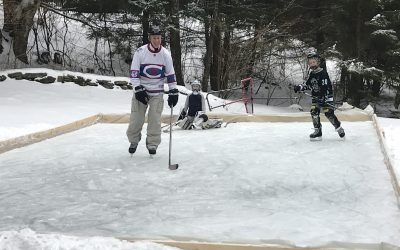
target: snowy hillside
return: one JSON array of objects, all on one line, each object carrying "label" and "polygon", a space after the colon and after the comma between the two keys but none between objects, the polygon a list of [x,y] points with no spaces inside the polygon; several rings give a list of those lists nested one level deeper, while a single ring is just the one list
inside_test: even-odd
[{"label": "snowy hillside", "polygon": [[[215,242],[268,243],[302,246],[320,246],[341,242],[346,246],[356,243],[377,246],[382,242],[400,247],[400,211],[372,121],[342,122],[346,132],[346,140],[341,140],[330,124],[323,122],[324,138],[319,142],[310,142],[308,138],[312,126],[311,122],[277,123],[233,123],[218,129],[189,131],[173,130],[172,162],[180,164],[177,171],[168,170],[168,134],[164,133],[156,156],[150,158],[142,140],[132,159],[127,150],[128,144],[125,133],[128,124],[99,124],[28,146],[0,154],[0,249],[48,250],[53,249],[140,249],[169,250],[173,248],[149,242],[128,243],[111,237],[138,239],[190,239]],[[132,91],[119,89],[110,90],[100,87],[81,87],[72,83],[55,83],[48,85],[22,80],[7,80],[0,83],[0,141],[18,136],[51,128],[99,113],[129,113]],[[390,156],[398,172],[400,165],[400,121],[392,119],[378,119],[384,129]],[[256,114],[277,114],[299,112],[288,108],[280,108],[256,105]],[[218,114],[245,114],[244,104],[237,103],[212,112]],[[175,115],[184,104],[185,96],[181,94]],[[212,105],[222,104],[223,100],[212,96]],[[165,104],[164,113],[169,115],[169,108]],[[181,93],[186,93],[188,89],[180,88]],[[49,75],[57,73],[49,70]]]},{"label": "snowy hillside", "polygon": [[[110,113],[121,114],[130,113],[131,101],[133,95],[132,91],[117,88],[112,90],[106,89],[100,86],[96,87],[82,87],[70,82],[63,83],[57,82],[49,85],[25,80],[20,80],[8,79],[0,84],[0,98],[1,102],[0,111],[2,118],[0,121],[0,140],[19,136],[55,127],[81,119],[100,113]],[[246,112],[243,103],[236,103],[228,106],[213,109],[213,113],[232,113],[245,114]],[[263,105],[255,105],[255,111],[260,114],[265,113],[288,113],[297,111],[290,108],[270,107]],[[128,81],[128,78],[119,77],[115,78],[88,74],[73,73],[75,75],[84,77],[88,79],[117,80]],[[40,72],[45,72],[50,76],[56,77],[63,74],[72,74],[73,72],[48,70],[40,69]],[[212,107],[224,104],[224,100],[211,95],[209,99]],[[180,94],[179,104],[175,108],[174,113],[178,114],[183,107],[185,102],[185,95]],[[17,71],[21,72],[37,72],[37,69],[26,69],[24,70],[15,70],[3,71],[4,76],[8,73]],[[170,114],[169,109],[165,101],[163,114]],[[179,87],[181,93],[186,93],[190,92],[185,88]]]}]

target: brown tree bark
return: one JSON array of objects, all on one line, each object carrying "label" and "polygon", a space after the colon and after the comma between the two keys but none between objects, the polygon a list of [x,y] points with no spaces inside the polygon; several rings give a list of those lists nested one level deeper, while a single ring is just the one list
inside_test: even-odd
[{"label": "brown tree bark", "polygon": [[246,78],[252,76],[253,72],[253,68],[256,60],[256,53],[257,53],[256,49],[258,44],[258,40],[260,24],[257,20],[254,25],[255,28],[254,35],[252,43],[252,49],[249,61],[247,67],[245,76],[242,77]]},{"label": "brown tree bark", "polygon": [[3,50],[2,40],[3,40],[2,32],[0,29],[0,54],[2,54]]},{"label": "brown tree bark", "polygon": [[141,18],[142,28],[142,43],[139,47],[148,43],[150,41],[148,41],[149,23],[149,12],[145,10],[143,12],[142,20]]},{"label": "brown tree bark", "polygon": [[356,28],[356,46],[357,58],[360,59],[361,59],[361,46],[362,42],[361,41],[362,37],[361,30],[362,26],[364,23],[362,19],[362,6],[363,2],[362,0],[358,0],[357,6],[357,10],[356,17],[357,15]]},{"label": "brown tree bark", "polygon": [[394,107],[397,109],[399,109],[400,107],[399,108],[400,102],[400,87],[397,87],[397,90],[394,102]]},{"label": "brown tree bark", "polygon": [[4,8],[5,22],[3,27],[4,31],[9,32],[13,38],[13,50],[16,57],[21,61],[28,64],[28,59],[26,53],[28,41],[29,34],[33,25],[33,19],[40,4],[41,0],[34,0],[23,5],[21,0],[3,0]]},{"label": "brown tree bark", "polygon": [[220,0],[214,2],[215,6],[213,16],[212,15],[210,38],[211,36],[213,40],[212,47],[212,56],[210,74],[210,82],[211,90],[219,90],[219,85],[221,78],[221,62],[220,64],[221,58],[221,19],[219,13],[219,6]]},{"label": "brown tree bark", "polygon": [[225,30],[224,34],[223,43],[223,59],[221,63],[221,78],[220,82],[219,89],[226,89],[228,88],[229,74],[230,58],[231,50],[231,35],[232,29],[230,26]]},{"label": "brown tree bark", "polygon": [[202,91],[207,92],[209,83],[211,66],[212,53],[213,41],[213,37],[209,34],[212,34],[214,31],[211,30],[215,27],[212,24],[212,16],[214,11],[210,11],[210,7],[207,0],[202,0],[204,1],[204,5],[207,13],[205,17],[204,18],[204,26],[205,42],[206,50],[203,59],[203,63],[204,67],[202,79],[201,83],[202,85]]},{"label": "brown tree bark", "polygon": [[3,31],[5,32],[9,32],[12,37],[13,33],[13,25],[14,21],[13,21],[16,7],[20,4],[22,0],[3,0],[4,14],[4,20]]},{"label": "brown tree bark", "polygon": [[349,80],[350,78],[349,85],[349,91],[350,97],[352,101],[351,104],[356,107],[360,107],[361,100],[362,96],[361,91],[363,84],[363,75],[359,74],[355,72],[353,72],[349,74]]},{"label": "brown tree bark", "polygon": [[[349,94],[352,101],[352,105],[358,107],[359,107],[360,103],[361,103],[362,95],[361,91],[363,88],[363,82],[364,78],[362,74],[360,74],[353,72],[355,73],[350,73],[349,82]],[[361,56],[362,44],[361,40],[362,34],[362,30],[361,29],[363,24],[362,15],[362,6],[363,2],[362,0],[358,0],[357,4],[356,23],[356,35],[355,33],[356,41],[356,55],[359,60],[361,60]]]},{"label": "brown tree bark", "polygon": [[170,3],[169,14],[171,23],[169,31],[170,33],[170,40],[171,54],[173,61],[175,72],[177,83],[179,85],[184,86],[184,82],[182,70],[182,65],[181,61],[182,57],[181,52],[181,39],[180,34],[179,11],[179,0],[170,0],[169,3]]}]

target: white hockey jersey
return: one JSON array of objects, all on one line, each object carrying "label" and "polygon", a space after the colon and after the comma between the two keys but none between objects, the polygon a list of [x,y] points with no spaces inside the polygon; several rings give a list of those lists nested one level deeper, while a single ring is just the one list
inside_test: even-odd
[{"label": "white hockey jersey", "polygon": [[148,94],[153,96],[160,95],[164,93],[164,85],[165,79],[168,84],[170,90],[176,88],[176,78],[171,55],[168,50],[161,46],[161,49],[157,51],[149,44],[142,46],[138,48],[134,54],[131,66],[130,76],[130,80],[134,89],[137,86],[142,85],[146,90]]}]

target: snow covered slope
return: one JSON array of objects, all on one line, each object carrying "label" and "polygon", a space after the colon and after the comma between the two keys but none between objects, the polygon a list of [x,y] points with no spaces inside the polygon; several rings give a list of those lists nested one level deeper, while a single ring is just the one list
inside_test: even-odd
[{"label": "snow covered slope", "polygon": [[[73,83],[54,83],[49,85],[23,80],[16,80],[8,79],[0,84],[0,140],[3,140],[56,127],[100,113],[115,113],[119,114],[130,113],[131,101],[133,95],[132,91],[119,89],[109,90],[102,87],[81,87]],[[259,113],[287,113],[296,111],[289,108],[270,107],[263,105],[256,105],[255,110]],[[213,112],[222,113],[246,113],[243,103],[236,103],[223,108],[218,108],[213,110]],[[175,109],[175,114],[179,113],[185,102],[185,95],[180,95],[179,102]],[[210,100],[211,105],[215,106],[223,104],[223,100],[211,95]],[[164,110],[163,114],[169,114],[169,109],[165,101]],[[47,70],[48,75],[52,75],[56,76],[57,71]],[[185,88],[180,86],[180,91],[184,93],[189,91]],[[86,74],[85,78],[95,77],[95,75],[90,75]],[[30,72],[34,69],[26,70],[22,72]]]}]

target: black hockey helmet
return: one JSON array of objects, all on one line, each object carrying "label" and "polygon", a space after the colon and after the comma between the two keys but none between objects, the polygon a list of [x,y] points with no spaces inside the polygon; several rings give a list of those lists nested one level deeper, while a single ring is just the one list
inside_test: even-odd
[{"label": "black hockey helmet", "polygon": [[308,60],[312,59],[316,59],[319,65],[321,62],[321,57],[316,52],[312,52],[308,54],[307,53],[307,58]]}]

